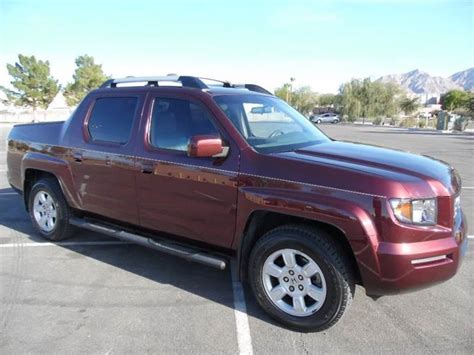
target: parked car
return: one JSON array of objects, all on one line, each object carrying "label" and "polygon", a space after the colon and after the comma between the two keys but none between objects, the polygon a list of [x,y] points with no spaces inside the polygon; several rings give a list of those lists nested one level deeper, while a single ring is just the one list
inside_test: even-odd
[{"label": "parked car", "polygon": [[312,122],[317,124],[324,123],[332,123],[334,124],[340,122],[340,117],[338,114],[332,113],[324,113],[326,114],[315,115],[311,116],[310,119]]},{"label": "parked car", "polygon": [[467,244],[465,219],[460,206],[461,183],[458,173],[451,167],[435,159],[376,147],[332,140],[294,109],[256,85],[235,86],[225,82],[222,87],[209,86],[194,76],[111,79],[100,88],[88,94],[68,120],[63,122],[16,125],[9,134],[7,157],[9,184],[23,196],[25,206],[38,233],[50,241],[60,241],[72,235],[74,226],[84,228],[224,270],[234,258],[240,279],[249,282],[259,304],[269,315],[288,327],[302,331],[320,331],[335,324],[350,305],[356,284],[361,284],[369,296],[376,297],[429,286],[451,278],[457,271]]}]

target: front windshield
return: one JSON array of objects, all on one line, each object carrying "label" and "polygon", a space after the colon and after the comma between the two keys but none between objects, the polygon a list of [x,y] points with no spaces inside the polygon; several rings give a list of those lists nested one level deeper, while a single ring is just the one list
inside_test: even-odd
[{"label": "front windshield", "polygon": [[283,101],[278,98],[260,95],[247,95],[227,95],[215,96],[214,99],[230,120],[252,147],[256,150],[263,153],[268,153],[288,151],[328,141],[330,140],[306,118]]}]

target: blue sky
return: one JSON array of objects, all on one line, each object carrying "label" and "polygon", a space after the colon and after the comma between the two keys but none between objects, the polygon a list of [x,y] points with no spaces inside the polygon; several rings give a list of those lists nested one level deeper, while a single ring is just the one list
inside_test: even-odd
[{"label": "blue sky", "polygon": [[297,86],[308,85],[318,92],[335,92],[341,83],[355,77],[377,77],[384,74],[405,72],[417,68],[434,75],[448,76],[458,71],[474,66],[473,29],[474,6],[472,0],[387,0],[253,1],[157,0],[153,1],[63,0],[0,0],[0,85],[9,83],[5,64],[15,62],[18,53],[31,54],[50,61],[53,75],[63,84],[72,80],[75,57],[82,54],[93,55],[108,75],[119,76],[176,73],[220,78],[238,82],[255,82],[272,89],[295,76]]}]

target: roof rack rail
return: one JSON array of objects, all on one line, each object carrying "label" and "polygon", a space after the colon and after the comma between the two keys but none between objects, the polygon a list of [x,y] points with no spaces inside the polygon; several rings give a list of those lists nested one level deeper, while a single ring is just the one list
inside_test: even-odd
[{"label": "roof rack rail", "polygon": [[[208,78],[204,78],[200,77],[199,79],[201,80],[214,82],[218,83],[222,85],[222,87],[232,88],[234,87],[229,81],[225,81],[216,79]],[[213,86],[215,85],[210,85]]]},{"label": "roof rack rail", "polygon": [[258,92],[261,93],[269,95],[274,96],[274,94],[262,87],[258,85],[254,84],[236,84],[232,86],[235,88],[244,88],[249,90],[250,91]]},{"label": "roof rack rail", "polygon": [[99,88],[113,88],[117,87],[117,84],[132,83],[146,83],[146,86],[159,86],[159,82],[170,82],[179,83],[183,86],[196,88],[201,89],[207,88],[207,86],[198,78],[190,76],[180,76],[172,74],[173,75],[159,76],[155,76],[133,77],[133,76],[122,78],[110,79],[104,82]]},{"label": "roof rack rail", "polygon": [[215,85],[206,85],[203,81],[210,81],[218,83],[226,88],[243,88],[252,91],[274,96],[273,94],[259,85],[251,84],[232,84],[228,81],[224,81],[215,79],[190,76],[179,76],[175,74],[170,74],[165,76],[153,76],[135,77],[131,76],[123,78],[113,79],[109,79],[102,84],[99,88],[116,88],[117,84],[136,83],[146,83],[145,86],[153,86],[158,87],[160,82],[172,82],[180,84],[184,87],[188,87],[200,89],[211,89],[209,88]]}]

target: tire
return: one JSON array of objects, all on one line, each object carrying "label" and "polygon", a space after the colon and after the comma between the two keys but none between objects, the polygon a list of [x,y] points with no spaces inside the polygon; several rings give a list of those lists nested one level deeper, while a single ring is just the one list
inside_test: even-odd
[{"label": "tire", "polygon": [[336,124],[340,121],[337,119],[336,119],[331,123]]},{"label": "tire", "polygon": [[[251,252],[248,269],[249,280],[255,296],[260,306],[275,320],[291,329],[304,332],[322,331],[334,325],[343,315],[352,302],[355,284],[351,268],[341,247],[333,241],[329,235],[320,229],[297,225],[287,225],[272,230],[259,239]],[[296,265],[292,268],[288,268],[284,258],[278,254],[288,253],[292,251],[295,255]],[[282,273],[277,276],[269,276],[267,270],[273,270],[273,266],[277,266]],[[310,270],[309,275],[316,270],[315,274],[308,279],[304,270]],[[269,295],[278,295],[274,299]],[[295,271],[290,276],[290,270]],[[309,294],[318,296],[313,298]],[[276,301],[283,294],[282,298]],[[316,269],[312,263],[316,264]]]},{"label": "tire", "polygon": [[319,118],[316,122],[316,124],[321,124],[322,122]]},{"label": "tire", "polygon": [[[73,231],[73,227],[69,222],[71,215],[71,211],[65,199],[58,182],[53,179],[43,179],[36,182],[31,189],[29,195],[28,204],[30,217],[35,228],[41,236],[51,241],[59,241],[70,237]],[[43,224],[41,221],[45,221]]]}]

